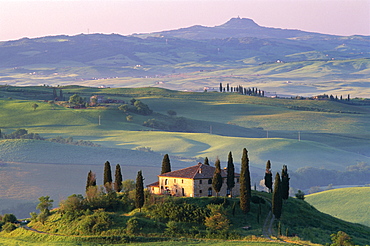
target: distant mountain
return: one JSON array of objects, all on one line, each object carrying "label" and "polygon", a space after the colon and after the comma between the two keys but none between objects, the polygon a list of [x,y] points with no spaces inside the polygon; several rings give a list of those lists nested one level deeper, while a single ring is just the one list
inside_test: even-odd
[{"label": "distant mountain", "polygon": [[[325,79],[329,81],[338,81],[338,77],[352,80],[359,79],[361,84],[368,76],[367,58],[370,58],[370,36],[352,36],[346,37],[275,28],[261,27],[251,19],[241,18],[232,18],[223,25],[212,27],[197,26],[162,32],[124,36],[116,34],[82,34],[74,36],[59,35],[31,39],[27,38],[11,41],[0,42],[0,82],[11,84],[42,84],[46,83],[57,84],[78,84],[78,81],[100,78],[125,77],[158,77],[182,73],[188,73],[232,69],[241,69],[255,67],[265,64],[279,64],[308,61],[323,62],[346,60],[353,62],[345,68],[337,63],[333,64],[336,71],[335,77]],[[302,69],[311,84],[312,68]],[[186,84],[186,89],[198,90],[199,86],[196,83],[192,89]],[[292,80],[291,75],[283,75],[284,81]],[[214,82],[200,86],[212,87]],[[33,82],[28,78],[30,74],[34,75]],[[168,90],[182,88],[168,86]],[[250,82],[258,77],[248,78]],[[276,73],[287,70],[278,69]],[[47,76],[48,80],[40,79]],[[320,76],[315,72],[314,77]],[[322,72],[329,71],[323,68]],[[149,86],[141,83],[140,86]],[[307,65],[303,63],[302,68]]]},{"label": "distant mountain", "polygon": [[238,38],[252,37],[259,38],[277,38],[281,39],[294,38],[322,38],[335,37],[335,36],[297,30],[275,28],[271,28],[260,26],[251,19],[237,17],[239,18],[233,18],[223,24],[219,26],[211,27],[207,27],[199,25],[192,26],[187,28],[183,28],[175,30],[165,31],[148,34],[133,35],[138,37],[153,36],[157,36],[172,37],[190,39],[222,39],[231,37]]}]

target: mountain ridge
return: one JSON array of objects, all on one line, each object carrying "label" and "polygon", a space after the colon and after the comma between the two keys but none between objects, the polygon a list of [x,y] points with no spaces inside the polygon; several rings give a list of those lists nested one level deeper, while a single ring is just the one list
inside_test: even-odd
[{"label": "mountain ridge", "polygon": [[223,24],[217,26],[211,27],[196,25],[188,27],[165,31],[155,32],[147,34],[137,34],[131,35],[137,37],[161,36],[168,37],[172,37],[192,39],[206,39],[223,38],[232,37],[241,38],[245,37],[268,38],[290,38],[305,37],[316,38],[341,37],[337,35],[333,35],[302,31],[297,29],[287,29],[266,27],[258,25],[253,19],[236,17],[238,18],[232,18]]}]

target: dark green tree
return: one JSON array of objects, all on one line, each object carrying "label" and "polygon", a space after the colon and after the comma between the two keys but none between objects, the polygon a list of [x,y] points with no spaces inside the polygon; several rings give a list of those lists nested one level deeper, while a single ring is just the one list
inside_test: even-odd
[{"label": "dark green tree", "polygon": [[217,198],[220,191],[223,183],[223,180],[221,174],[220,160],[217,157],[215,164],[215,170],[213,176],[212,182],[212,186],[216,193]]},{"label": "dark green tree", "polygon": [[2,218],[2,222],[5,223],[15,223],[17,220],[16,216],[13,214],[4,214]]},{"label": "dark green tree", "polygon": [[331,239],[333,243],[329,245],[334,246],[351,246],[356,245],[352,242],[352,238],[346,233],[342,231],[339,231],[335,234],[331,234]]},{"label": "dark green tree", "polygon": [[38,206],[35,208],[40,210],[42,214],[46,215],[46,216],[50,214],[50,210],[52,207],[53,200],[51,200],[49,196],[43,196],[39,198],[40,203],[37,205]]},{"label": "dark green tree", "polygon": [[111,167],[109,161],[106,161],[105,163],[104,170],[104,174],[103,183],[105,184],[103,184],[107,192],[110,192],[112,188],[112,178]]},{"label": "dark green tree", "polygon": [[304,200],[305,198],[305,193],[300,190],[298,190],[298,191],[295,195],[297,199]]},{"label": "dark green tree", "polygon": [[282,199],[286,200],[287,199],[289,198],[289,180],[290,180],[287,167],[286,165],[283,165],[281,181],[282,191]]},{"label": "dark green tree", "polygon": [[75,94],[71,96],[70,95],[69,102],[70,103],[74,105],[79,106],[82,104],[83,104],[83,98],[76,94]]},{"label": "dark green tree", "polygon": [[227,173],[227,188],[230,192],[230,196],[232,197],[232,189],[234,188],[235,184],[235,168],[233,162],[232,152],[230,151],[228,156]]},{"label": "dark green tree", "polygon": [[114,188],[116,192],[120,192],[122,189],[122,177],[121,168],[119,164],[116,165],[115,173],[115,177]]},{"label": "dark green tree", "polygon": [[51,99],[56,100],[57,100],[57,93],[55,87],[53,87],[53,98]]},{"label": "dark green tree", "polygon": [[244,213],[248,213],[250,210],[251,192],[250,173],[249,168],[249,164],[248,151],[244,147],[241,162],[240,186],[240,206],[242,210]]},{"label": "dark green tree", "polygon": [[96,177],[95,173],[94,173],[90,170],[87,177],[86,190],[87,192],[89,188],[89,187],[94,186],[96,186]]},{"label": "dark green tree", "polygon": [[224,91],[223,90],[222,83],[220,83],[219,88],[220,92]]},{"label": "dark green tree", "polygon": [[205,157],[204,161],[204,165],[208,165],[209,167],[209,162],[208,157]]},{"label": "dark green tree", "polygon": [[266,168],[264,180],[265,180],[265,185],[268,189],[270,194],[271,192],[272,194],[272,184],[273,186],[272,178],[271,167],[271,163],[269,159],[266,164]]},{"label": "dark green tree", "polygon": [[32,107],[35,111],[39,106],[38,104],[34,103],[32,106]]},{"label": "dark green tree", "polygon": [[169,172],[171,172],[171,168],[170,161],[168,154],[165,154],[162,161],[162,167],[161,174]]},{"label": "dark green tree", "polygon": [[281,182],[279,173],[276,173],[274,184],[273,196],[272,201],[272,211],[276,219],[280,219],[282,211],[282,195]]},{"label": "dark green tree", "polygon": [[144,197],[144,193],[143,180],[144,180],[142,175],[142,171],[140,170],[137,175],[136,182],[136,187],[135,200],[135,204],[136,208],[139,208],[141,213],[141,208],[143,207],[145,199]]},{"label": "dark green tree", "polygon": [[143,115],[148,115],[152,114],[153,111],[149,108],[150,107],[139,100],[138,100],[136,101],[135,101],[134,105],[136,112],[137,113]]},{"label": "dark green tree", "polygon": [[60,95],[58,99],[64,101],[64,98],[62,89],[60,89]]}]

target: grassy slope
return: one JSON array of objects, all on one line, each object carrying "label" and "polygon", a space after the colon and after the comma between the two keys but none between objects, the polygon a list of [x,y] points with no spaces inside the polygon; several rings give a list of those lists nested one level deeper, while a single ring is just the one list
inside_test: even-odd
[{"label": "grassy slope", "polygon": [[[290,198],[283,204],[283,213],[281,219],[281,225],[282,233],[285,234],[287,229],[290,236],[297,235],[304,240],[309,240],[315,243],[325,244],[330,242],[330,235],[340,230],[344,231],[351,236],[356,244],[361,245],[369,244],[370,240],[370,228],[362,225],[349,223],[320,212],[306,202],[294,198]],[[253,235],[261,235],[264,219],[271,208],[266,204],[262,206],[261,221],[257,222],[256,217],[258,209],[258,205],[251,203],[251,210],[248,214],[244,214],[237,205],[234,216],[232,216],[232,202],[226,208],[228,211],[228,216],[232,225],[231,230],[240,235],[247,238]],[[79,223],[77,220],[70,225],[60,222],[60,214],[53,214],[43,226],[39,221],[30,225],[38,230],[53,233],[57,230],[59,235],[76,235],[74,229]],[[19,240],[26,240],[30,242],[41,241],[55,242],[61,240],[68,242],[75,242],[74,237],[68,237],[52,236],[36,234],[32,232],[24,232],[24,230],[19,229],[10,234],[0,234],[0,240],[10,240],[5,238],[15,238]],[[110,231],[105,232],[103,235],[110,235],[121,236],[125,235],[122,230],[125,226],[128,219],[135,213],[125,214],[119,212],[115,214],[115,223]],[[169,236],[160,234],[163,229],[159,229],[158,224],[155,226],[145,226],[143,223],[143,229],[140,235],[144,237],[152,235],[163,236]],[[199,206],[204,206],[209,203],[211,198],[184,198],[188,202],[193,203]],[[149,221],[150,218],[142,215],[146,213],[145,207],[142,214],[137,216],[150,225],[155,222]],[[266,200],[271,200],[271,194],[253,191],[253,194],[265,197]],[[273,235],[277,235],[277,222],[273,227]],[[252,226],[251,230],[246,231],[241,228],[247,225]],[[239,242],[234,242],[238,245]]]},{"label": "grassy slope", "polygon": [[313,205],[319,210],[341,219],[355,223],[358,223],[370,226],[370,187],[357,187],[355,188],[346,188],[330,190],[309,195],[306,197],[306,201]]}]

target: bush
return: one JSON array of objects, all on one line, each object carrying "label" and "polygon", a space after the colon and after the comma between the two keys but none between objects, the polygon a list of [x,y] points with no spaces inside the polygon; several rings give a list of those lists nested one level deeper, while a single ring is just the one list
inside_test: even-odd
[{"label": "bush", "polygon": [[141,231],[142,230],[142,226],[141,228],[138,218],[134,217],[133,217],[129,219],[126,224],[126,233],[129,234],[135,234]]},{"label": "bush", "polygon": [[10,232],[16,229],[17,227],[13,224],[9,222],[6,222],[8,223],[4,223],[6,224],[2,226],[2,230],[6,232]]},{"label": "bush", "polygon": [[16,216],[13,214],[4,214],[2,220],[3,223],[9,223],[7,222],[11,223],[15,223],[17,220]]}]

